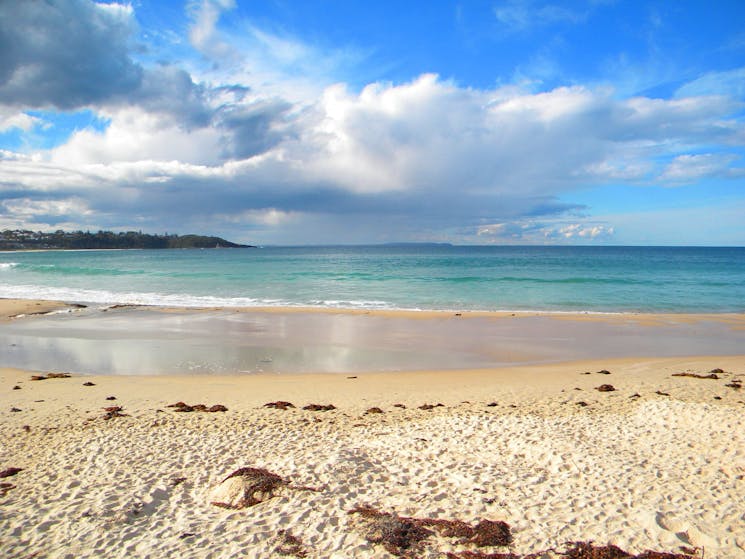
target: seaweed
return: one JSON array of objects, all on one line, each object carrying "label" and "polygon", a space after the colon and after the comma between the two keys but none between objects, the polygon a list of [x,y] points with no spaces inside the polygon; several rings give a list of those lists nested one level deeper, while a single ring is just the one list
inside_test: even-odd
[{"label": "seaweed", "polygon": [[69,378],[72,376],[67,373],[49,373],[45,375],[32,375],[30,379],[32,381],[37,381],[58,378]]},{"label": "seaweed", "polygon": [[296,407],[290,402],[284,401],[274,401],[276,402],[271,402],[264,404],[264,408],[265,407],[274,409],[285,410]]},{"label": "seaweed", "polygon": [[422,410],[429,411],[437,407],[444,407],[444,405],[440,403],[436,403],[438,404],[424,404],[418,407],[418,409]]},{"label": "seaweed", "polygon": [[334,410],[337,408],[332,404],[323,405],[319,404],[308,404],[301,409],[309,411],[329,411]]},{"label": "seaweed", "polygon": [[717,373],[712,372],[709,374],[704,375],[695,373],[683,372],[679,373],[674,373],[670,376],[677,377],[687,377],[699,379],[715,379],[715,380],[720,378]]},{"label": "seaweed", "polygon": [[613,385],[609,384],[604,384],[597,387],[595,388],[600,392],[609,392],[616,391],[616,389]]},{"label": "seaweed", "polygon": [[222,483],[232,478],[237,477],[242,477],[245,485],[242,496],[237,502],[232,504],[213,500],[212,504],[219,507],[233,509],[238,509],[256,505],[272,495],[275,489],[288,483],[282,477],[267,470],[262,468],[243,467],[233,472],[224,479]]},{"label": "seaweed", "polygon": [[105,414],[101,417],[105,420],[108,420],[119,417],[127,417],[127,414],[121,413],[124,407],[118,406],[111,406],[103,408]]},{"label": "seaweed", "polygon": [[274,553],[281,556],[292,556],[300,558],[304,558],[307,557],[307,552],[303,543],[299,538],[291,534],[290,530],[282,530],[277,534],[278,544],[274,549]]},{"label": "seaweed", "polygon": [[404,556],[419,549],[422,541],[432,535],[431,531],[424,528],[413,519],[401,517],[390,513],[385,513],[369,507],[358,507],[349,511],[349,514],[359,514],[362,519],[365,539],[374,544],[380,544],[393,555]]},{"label": "seaweed", "polygon": [[460,520],[438,519],[425,519],[409,517],[401,517],[395,514],[382,512],[369,506],[361,506],[349,511],[349,514],[358,514],[362,519],[365,539],[370,542],[383,545],[386,550],[395,555],[404,556],[417,551],[423,541],[435,533],[447,538],[459,538],[457,544],[470,544],[478,547],[493,546],[507,546],[513,541],[509,525],[501,521],[482,520],[474,526]]},{"label": "seaweed", "polygon": [[0,478],[4,478],[14,476],[20,472],[23,471],[23,468],[10,467],[2,471],[0,471]]},{"label": "seaweed", "polygon": [[372,407],[368,409],[367,409],[365,413],[366,414],[383,414],[384,412],[381,408],[377,407]]},{"label": "seaweed", "polygon": [[221,404],[216,404],[209,407],[203,404],[199,404],[189,405],[181,401],[168,405],[166,407],[176,408],[173,410],[176,412],[183,412],[183,413],[196,411],[207,412],[223,412],[228,410],[228,408]]}]

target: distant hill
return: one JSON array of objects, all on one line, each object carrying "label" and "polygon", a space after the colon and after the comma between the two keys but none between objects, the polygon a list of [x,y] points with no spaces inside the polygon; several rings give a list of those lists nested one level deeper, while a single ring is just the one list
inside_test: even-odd
[{"label": "distant hill", "polygon": [[53,233],[46,233],[23,230],[5,230],[0,233],[0,250],[66,249],[174,249],[197,248],[256,248],[251,245],[245,245],[233,243],[219,237],[195,235],[154,235],[131,231],[117,233],[109,231],[99,231],[95,233],[79,231],[67,232],[60,230]]}]

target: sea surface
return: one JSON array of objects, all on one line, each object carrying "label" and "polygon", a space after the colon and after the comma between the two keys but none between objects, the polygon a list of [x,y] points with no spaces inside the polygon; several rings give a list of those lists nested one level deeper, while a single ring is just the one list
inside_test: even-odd
[{"label": "sea surface", "polygon": [[745,248],[631,247],[503,247],[410,245],[406,246],[297,247],[244,249],[0,252],[0,298],[41,298],[93,304],[139,304],[190,307],[217,306],[294,306],[327,308],[516,311],[724,313],[745,311]]}]

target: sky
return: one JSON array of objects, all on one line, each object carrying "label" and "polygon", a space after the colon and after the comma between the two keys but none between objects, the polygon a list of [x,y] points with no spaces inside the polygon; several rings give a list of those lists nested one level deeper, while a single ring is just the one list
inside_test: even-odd
[{"label": "sky", "polygon": [[469,244],[745,245],[745,1],[521,0],[407,2],[380,0],[133,0],[130,4],[81,0],[0,0],[0,229],[126,231],[216,234],[237,242],[266,245],[444,242]]}]

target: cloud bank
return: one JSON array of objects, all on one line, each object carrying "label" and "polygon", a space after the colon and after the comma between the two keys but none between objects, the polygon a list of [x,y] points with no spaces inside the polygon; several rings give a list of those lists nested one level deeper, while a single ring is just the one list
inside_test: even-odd
[{"label": "cloud bank", "polygon": [[[79,128],[52,149],[0,153],[0,227],[95,227],[217,232],[248,242],[373,242],[405,239],[468,242],[587,242],[613,239],[614,224],[594,221],[582,204],[570,203],[572,191],[620,181],[646,188],[656,185],[675,186],[708,177],[735,177],[744,175],[739,151],[745,140],[741,103],[732,94],[696,94],[708,81],[695,82],[672,99],[645,97],[618,98],[612,88],[575,85],[534,93],[512,85],[483,89],[469,88],[427,73],[404,83],[374,82],[357,91],[342,83],[327,83],[311,98],[281,93],[287,83],[280,77],[263,89],[250,76],[249,58],[216,26],[222,12],[233,7],[232,2],[208,0],[192,5],[190,39],[202,57],[232,56],[230,73],[217,66],[198,77],[185,67],[138,63],[135,14],[131,6],[76,0],[46,4],[36,2],[0,4],[0,64],[0,129],[34,130],[45,125],[26,111],[41,107],[67,111],[90,109],[109,124],[103,130]],[[570,17],[560,12],[545,12],[546,20]],[[63,21],[75,21],[72,30]]]}]

